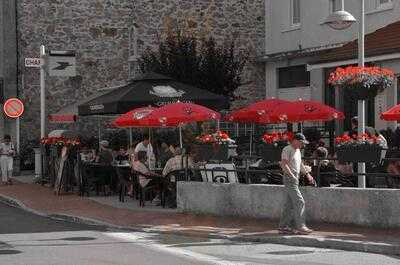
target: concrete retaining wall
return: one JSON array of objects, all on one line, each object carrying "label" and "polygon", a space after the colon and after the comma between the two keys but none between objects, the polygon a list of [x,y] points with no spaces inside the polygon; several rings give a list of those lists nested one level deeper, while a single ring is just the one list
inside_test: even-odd
[{"label": "concrete retaining wall", "polygon": [[[306,201],[307,221],[350,224],[374,227],[400,227],[400,190],[378,189],[327,188],[317,188],[305,187],[300,189]],[[217,184],[212,183],[190,182],[179,182],[177,192],[178,208],[182,211],[227,216],[237,216],[258,218],[279,219],[283,200],[284,186],[268,185]]]}]

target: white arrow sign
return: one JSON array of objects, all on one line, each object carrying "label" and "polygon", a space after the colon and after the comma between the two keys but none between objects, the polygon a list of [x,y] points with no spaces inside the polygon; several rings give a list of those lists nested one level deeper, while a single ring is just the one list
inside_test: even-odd
[{"label": "white arrow sign", "polygon": [[50,76],[76,76],[76,59],[75,54],[74,52],[64,51],[50,51],[48,58],[48,72]]}]

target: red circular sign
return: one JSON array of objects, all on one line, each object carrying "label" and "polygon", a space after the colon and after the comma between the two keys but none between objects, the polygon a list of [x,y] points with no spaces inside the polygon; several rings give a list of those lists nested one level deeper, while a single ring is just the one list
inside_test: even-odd
[{"label": "red circular sign", "polygon": [[23,114],[24,110],[24,105],[22,101],[16,98],[9,98],[4,104],[3,109],[6,115],[11,118],[17,118],[21,116]]}]

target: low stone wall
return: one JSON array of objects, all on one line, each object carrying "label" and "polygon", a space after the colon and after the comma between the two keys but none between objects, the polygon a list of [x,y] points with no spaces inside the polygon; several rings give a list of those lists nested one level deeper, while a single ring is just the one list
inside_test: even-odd
[{"label": "low stone wall", "polygon": [[[389,228],[400,227],[400,190],[380,189],[329,188],[319,188],[305,187],[300,189],[306,202],[306,213],[308,221],[359,225],[364,226]],[[178,209],[185,212],[191,212],[225,216],[237,216],[258,218],[279,219],[283,201],[284,187],[275,185],[258,185],[224,184],[193,182],[179,182],[177,192]]]}]

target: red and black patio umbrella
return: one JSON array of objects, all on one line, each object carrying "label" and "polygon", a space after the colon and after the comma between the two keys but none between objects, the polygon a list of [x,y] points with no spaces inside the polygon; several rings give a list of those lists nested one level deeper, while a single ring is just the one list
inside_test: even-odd
[{"label": "red and black patio umbrella", "polygon": [[80,116],[103,115],[118,115],[123,114],[133,109],[148,106],[161,106],[172,103],[179,102],[189,102],[212,108],[216,110],[221,110],[229,108],[229,98],[219,95],[210,92],[187,84],[181,83],[169,77],[159,74],[150,72],[142,75],[132,80],[127,84],[109,91],[102,95],[94,98],[78,106],[78,112]]},{"label": "red and black patio umbrella", "polygon": [[390,121],[399,121],[400,119],[400,104],[391,108],[385,112],[384,111],[381,115],[381,119],[383,120]]},{"label": "red and black patio umbrella", "polygon": [[248,106],[238,110],[232,112],[226,116],[225,115],[225,120],[232,122],[238,122],[257,123],[261,120],[263,116],[268,115],[273,109],[282,104],[289,101],[278,99],[273,98],[271,99],[267,99],[256,102]]},{"label": "red and black patio umbrella", "polygon": [[175,103],[169,104],[155,110],[149,115],[145,118],[150,126],[167,127],[178,127],[186,123],[197,122],[201,121],[214,120],[218,120],[222,117],[219,113],[206,107],[191,103],[186,103],[179,102]]},{"label": "red and black patio umbrella", "polygon": [[135,109],[124,114],[112,123],[118,127],[179,127],[180,137],[180,144],[182,148],[182,137],[181,126],[186,123],[211,120],[219,120],[222,116],[217,112],[202,106],[191,103],[186,103],[178,102],[176,103],[169,104],[159,108],[154,108],[150,107]]},{"label": "red and black patio umbrella", "polygon": [[[151,127],[146,118],[147,117],[155,110],[158,109],[150,106],[148,107],[138,108],[130,111],[120,116],[112,122],[112,125],[119,128],[141,127]],[[160,126],[155,126],[158,127]]]},{"label": "red and black patio umbrella", "polygon": [[252,132],[250,135],[250,156],[252,153],[253,137],[254,123],[260,123],[261,120],[265,120],[267,115],[275,108],[281,104],[289,102],[284,100],[273,98],[267,99],[256,102],[248,106],[233,112],[225,116],[225,120],[232,122],[247,123],[252,123]]},{"label": "red and black patio umbrella", "polygon": [[334,119],[344,119],[344,114],[341,112],[331,107],[316,101],[307,101],[299,100],[297,101],[292,101],[277,105],[268,115],[263,115],[259,121],[261,123],[294,123],[308,121],[330,121]]}]

